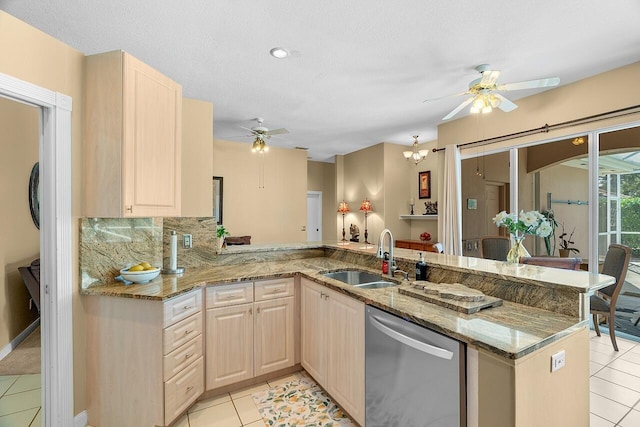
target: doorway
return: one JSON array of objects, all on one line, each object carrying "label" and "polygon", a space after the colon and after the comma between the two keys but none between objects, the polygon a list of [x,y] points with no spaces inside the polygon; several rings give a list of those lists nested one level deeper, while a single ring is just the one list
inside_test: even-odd
[{"label": "doorway", "polygon": [[72,269],[71,162],[71,121],[72,99],[67,96],[0,73],[0,96],[39,108],[40,113],[39,142],[39,172],[42,185],[40,205],[40,224],[41,282],[42,354],[42,398],[44,426],[66,427],[74,425],[73,402],[73,366],[72,313],[73,273]]},{"label": "doorway", "polygon": [[320,241],[322,240],[322,191],[307,191],[307,241],[311,242]]}]

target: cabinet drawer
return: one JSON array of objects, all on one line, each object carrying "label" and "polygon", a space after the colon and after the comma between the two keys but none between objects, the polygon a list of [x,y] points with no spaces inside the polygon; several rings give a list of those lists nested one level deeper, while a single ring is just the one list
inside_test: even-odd
[{"label": "cabinet drawer", "polygon": [[203,345],[202,334],[201,334],[181,346],[175,350],[164,356],[163,366],[164,376],[164,380],[168,380],[179,372],[202,356]]},{"label": "cabinet drawer", "polygon": [[214,308],[247,303],[253,301],[253,282],[245,282],[236,284],[206,287],[206,308]]},{"label": "cabinet drawer", "polygon": [[292,296],[294,295],[294,278],[282,278],[278,279],[259,281],[255,282],[255,301],[259,301],[277,298]]},{"label": "cabinet drawer", "polygon": [[192,339],[197,335],[202,333],[203,327],[202,312],[198,312],[198,313],[171,326],[165,329],[163,335],[163,354],[166,355]]},{"label": "cabinet drawer", "polygon": [[172,378],[172,379],[164,383],[165,401],[165,425],[168,425],[204,392],[204,380],[203,359],[201,356],[197,361]]},{"label": "cabinet drawer", "polygon": [[164,326],[165,328],[178,322],[202,310],[202,293],[201,289],[199,289],[171,299],[164,303]]}]

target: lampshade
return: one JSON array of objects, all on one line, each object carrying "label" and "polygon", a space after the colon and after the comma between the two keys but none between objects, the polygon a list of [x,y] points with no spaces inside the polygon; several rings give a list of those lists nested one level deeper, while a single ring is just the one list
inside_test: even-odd
[{"label": "lampshade", "polygon": [[350,212],[350,210],[347,202],[343,200],[343,201],[339,203],[338,212],[339,213],[346,213]]},{"label": "lampshade", "polygon": [[360,207],[359,210],[365,212],[372,212],[372,207],[371,203],[368,199],[364,199],[362,202]]},{"label": "lampshade", "polygon": [[412,145],[412,151],[403,151],[403,156],[408,160],[412,160],[416,165],[422,161],[428,154],[430,150],[418,150],[418,135],[413,135],[414,141]]}]

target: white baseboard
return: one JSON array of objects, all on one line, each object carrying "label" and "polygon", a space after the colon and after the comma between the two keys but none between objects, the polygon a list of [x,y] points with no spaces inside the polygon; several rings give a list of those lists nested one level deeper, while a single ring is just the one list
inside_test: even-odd
[{"label": "white baseboard", "polygon": [[37,328],[40,324],[40,318],[38,318],[17,336],[8,344],[0,351],[0,360],[2,360]]},{"label": "white baseboard", "polygon": [[78,414],[74,417],[74,427],[87,427],[88,418],[86,410]]}]

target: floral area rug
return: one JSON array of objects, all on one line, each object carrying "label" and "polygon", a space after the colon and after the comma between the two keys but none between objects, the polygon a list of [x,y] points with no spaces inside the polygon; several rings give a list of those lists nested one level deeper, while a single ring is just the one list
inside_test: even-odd
[{"label": "floral area rug", "polygon": [[357,426],[350,419],[325,393],[316,383],[309,379],[301,379],[289,382],[252,395],[255,402],[266,425],[276,427],[328,427]]}]

